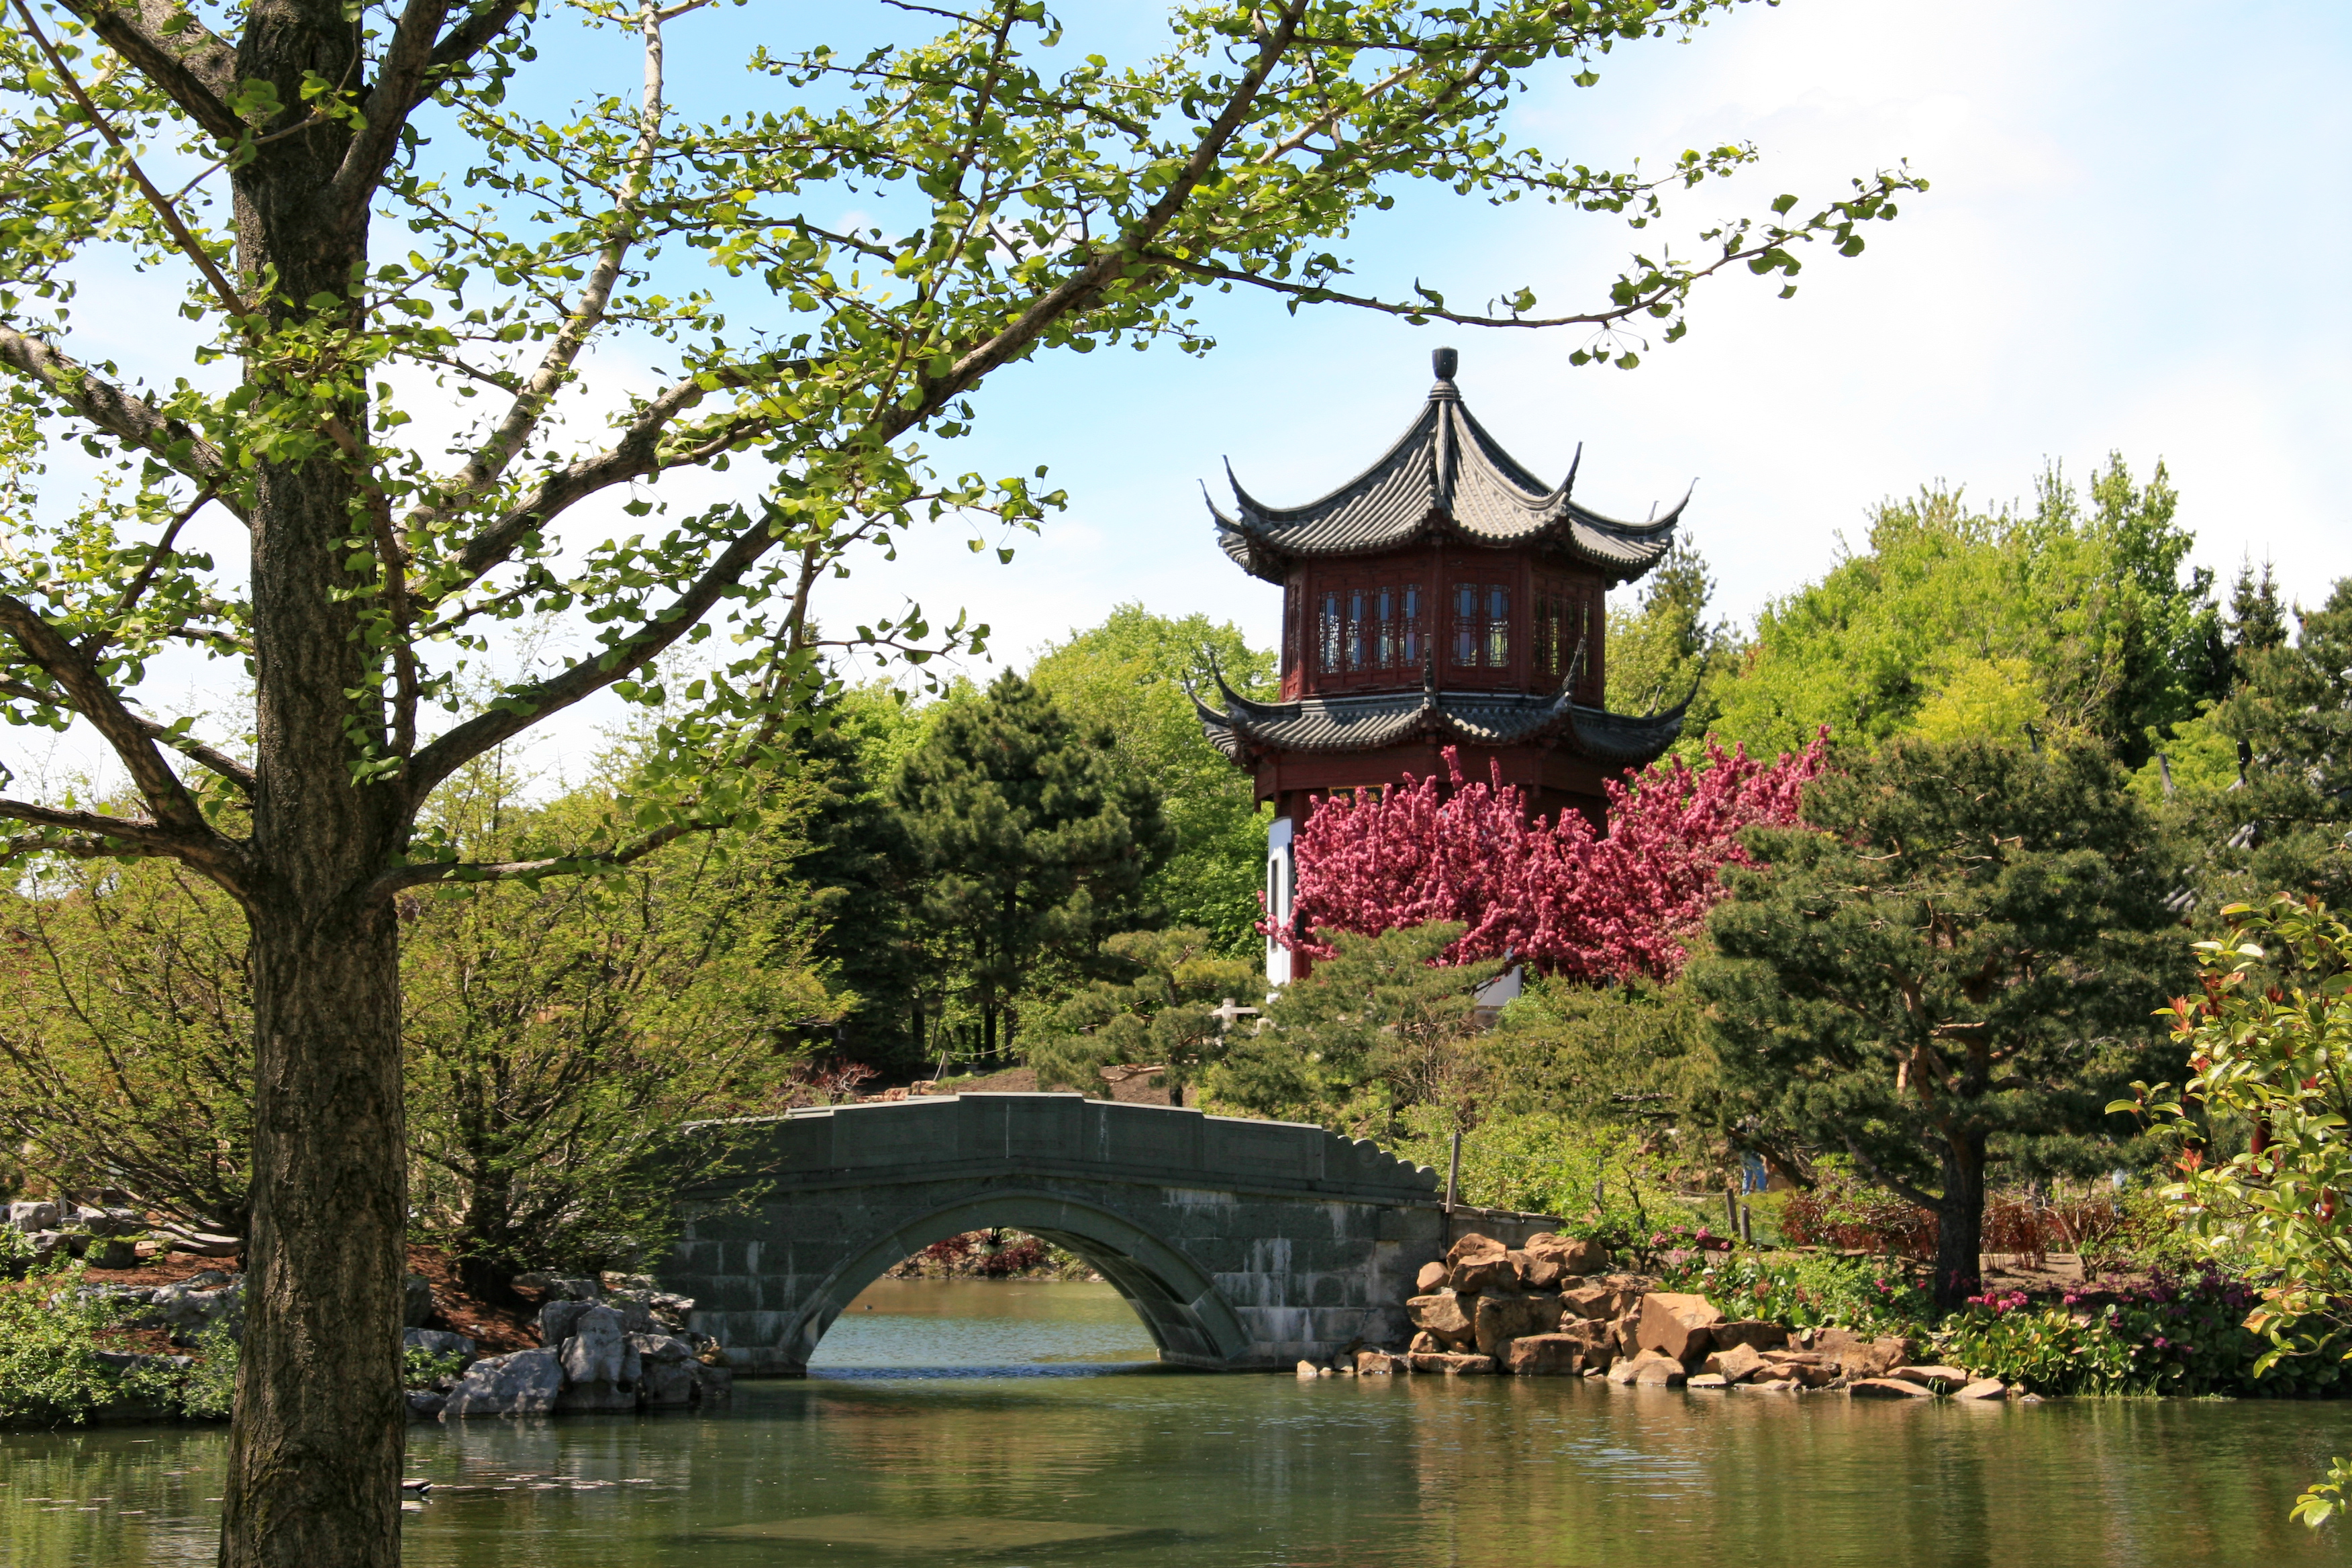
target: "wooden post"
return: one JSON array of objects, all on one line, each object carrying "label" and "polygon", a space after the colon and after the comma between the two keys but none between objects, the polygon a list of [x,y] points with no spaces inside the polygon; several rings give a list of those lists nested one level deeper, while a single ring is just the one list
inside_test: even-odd
[{"label": "wooden post", "polygon": [[1444,1230],[1444,1240],[1449,1248],[1454,1239],[1454,1217],[1457,1201],[1459,1173],[1463,1135],[1458,1128],[1452,1132],[1448,1173],[1444,1204],[1445,1221]]}]

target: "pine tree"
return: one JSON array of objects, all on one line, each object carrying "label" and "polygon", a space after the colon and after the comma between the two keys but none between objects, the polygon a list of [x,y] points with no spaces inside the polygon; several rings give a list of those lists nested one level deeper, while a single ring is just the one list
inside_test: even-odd
[{"label": "pine tree", "polygon": [[1046,695],[1008,671],[980,700],[948,703],[926,742],[904,761],[893,791],[913,859],[929,879],[917,907],[939,953],[979,1016],[982,1056],[992,1059],[1009,1050],[1018,997],[1039,984],[1116,973],[1120,967],[1103,946],[1108,936],[1150,922],[1140,894],[1145,880],[1174,847],[1152,786],[1118,765],[1108,733],[1081,734]]},{"label": "pine tree", "polygon": [[1850,1154],[1865,1175],[1938,1216],[1937,1302],[1950,1308],[1978,1290],[1983,1200],[1991,1164],[2007,1161],[2027,1173],[2113,1162],[2104,1107],[2130,1079],[2167,1078],[2171,1064],[2149,1016],[2186,979],[2183,948],[2163,900],[2172,877],[2153,853],[2147,815],[2104,750],[2084,745],[2031,755],[2024,747],[1981,742],[1903,742],[1810,787],[1803,814],[1821,831],[1754,829],[1746,837],[1761,865],[1727,871],[1730,895],[1708,918],[1712,952],[1694,960],[1685,980],[1705,1003],[1724,1079],[1817,1151]]},{"label": "pine tree", "polygon": [[1216,1008],[1227,999],[1254,1005],[1264,985],[1255,963],[1222,956],[1212,932],[1197,929],[1125,932],[1108,941],[1107,952],[1133,971],[1127,978],[1098,980],[1072,994],[1055,1009],[1025,1052],[1042,1087],[1061,1086],[1099,1095],[1103,1088],[1103,1068],[1160,1065],[1160,1082],[1171,1104],[1182,1104],[1184,1090],[1223,1055],[1231,1035]]},{"label": "pine tree", "polygon": [[1404,1110],[1433,1103],[1465,1114],[1474,1100],[1483,1068],[1475,1043],[1483,1027],[1476,993],[1506,968],[1501,959],[1454,963],[1437,962],[1464,934],[1459,923],[1433,922],[1366,936],[1337,934],[1331,956],[1318,961],[1308,978],[1290,984],[1266,1004],[1267,1028],[1235,1039],[1208,1078],[1209,1093],[1218,1101],[1258,1115],[1318,1121],[1393,1139]]},{"label": "pine tree", "polygon": [[2352,906],[2352,577],[2337,581],[2324,608],[2300,615],[2298,634],[2289,644],[2273,595],[2251,598],[2235,652],[2241,683],[2210,715],[2216,729],[2238,743],[2243,784],[2213,801],[2203,826],[2203,838],[2212,846],[2202,879],[2200,907],[2210,909],[2238,900],[2252,901],[2282,889],[2315,895],[2335,908]]}]

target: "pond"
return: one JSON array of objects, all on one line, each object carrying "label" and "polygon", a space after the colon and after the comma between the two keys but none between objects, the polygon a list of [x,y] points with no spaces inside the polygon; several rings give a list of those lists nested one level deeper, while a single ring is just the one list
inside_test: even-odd
[{"label": "pond", "polygon": [[[2330,1453],[2352,1450],[2352,1405],[2093,1401],[1982,1406],[1852,1404],[1842,1398],[1628,1390],[1560,1380],[1219,1376],[1157,1369],[1140,1328],[1108,1286],[884,1281],[829,1333],[809,1380],[745,1384],[726,1415],[483,1422],[413,1429],[409,1474],[436,1479],[433,1500],[406,1515],[407,1562],[420,1568],[708,1568],[926,1563],[1171,1565],[1175,1568],[1432,1568],[1465,1564],[1680,1565],[2130,1565],[2340,1563],[2342,1541],[2288,1522],[2285,1509]],[[210,1563],[226,1433],[214,1427],[0,1435],[0,1563],[53,1568]]]}]

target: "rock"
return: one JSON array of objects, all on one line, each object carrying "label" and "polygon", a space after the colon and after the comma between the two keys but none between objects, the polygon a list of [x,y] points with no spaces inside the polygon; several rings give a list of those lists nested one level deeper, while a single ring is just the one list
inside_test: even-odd
[{"label": "rock", "polygon": [[407,1328],[421,1328],[432,1318],[436,1309],[429,1281],[422,1275],[412,1272],[405,1275],[404,1284],[403,1325]]},{"label": "rock", "polygon": [[1518,1290],[1521,1281],[1508,1249],[1495,1238],[1474,1232],[1458,1239],[1447,1252],[1448,1285],[1460,1295],[1475,1295],[1486,1290],[1507,1292]]},{"label": "rock", "polygon": [[730,1367],[698,1360],[693,1365],[692,1373],[695,1382],[697,1403],[706,1405],[729,1402],[731,1398],[733,1373]]},{"label": "rock", "polygon": [[1295,1370],[1297,1377],[1303,1380],[1312,1380],[1318,1376],[1318,1368],[1309,1361],[1302,1359],[1297,1363]]},{"label": "rock", "polygon": [[47,1260],[59,1251],[73,1251],[68,1232],[53,1229],[30,1232],[28,1236],[37,1260]]},{"label": "rock", "polygon": [[1687,1389],[1699,1390],[1706,1389],[1717,1390],[1727,1390],[1732,1386],[1732,1381],[1718,1373],[1703,1373],[1687,1375],[1685,1384]]},{"label": "rock", "polygon": [[240,1237],[222,1234],[175,1230],[168,1232],[171,1250],[204,1257],[234,1258],[243,1251],[245,1244]]},{"label": "rock", "polygon": [[1444,1285],[1448,1273],[1448,1266],[1441,1261],[1433,1261],[1423,1266],[1417,1273],[1415,1286],[1416,1294],[1433,1294]]},{"label": "rock", "polygon": [[539,1313],[539,1330],[541,1345],[558,1348],[572,1335],[574,1327],[581,1316],[595,1303],[589,1301],[566,1298],[556,1298],[543,1303]]},{"label": "rock", "polygon": [[1556,1332],[1561,1316],[1557,1298],[1538,1295],[1483,1296],[1476,1299],[1474,1318],[1474,1342],[1479,1352],[1500,1359],[1507,1355],[1511,1342],[1522,1337]]},{"label": "rock", "polygon": [[2000,1379],[1987,1378],[1969,1383],[1954,1393],[1951,1397],[1966,1401],[2000,1400],[2006,1397],[2009,1390]]},{"label": "rock", "polygon": [[136,1268],[139,1262],[133,1241],[119,1237],[93,1237],[83,1256],[89,1268],[97,1269],[118,1270]]},{"label": "rock", "polygon": [[1719,1349],[1706,1356],[1703,1370],[1706,1373],[1721,1376],[1729,1384],[1746,1383],[1767,1370],[1769,1364],[1759,1352],[1746,1344],[1736,1344],[1727,1349]]},{"label": "rock", "polygon": [[1558,1268],[1559,1278],[1590,1276],[1602,1272],[1608,1266],[1607,1250],[1598,1242],[1588,1239],[1564,1237],[1552,1233],[1540,1233],[1526,1242],[1525,1250],[1531,1258],[1539,1258]]},{"label": "rock", "polygon": [[1949,1388],[1958,1388],[1973,1381],[1970,1374],[1962,1369],[1938,1364],[1927,1365],[1901,1365],[1891,1370],[1890,1376],[1933,1389],[1938,1383]]},{"label": "rock", "polygon": [[1617,1303],[1614,1291],[1604,1286],[1582,1285],[1563,1289],[1559,1296],[1565,1312],[1587,1319],[1606,1320],[1617,1315]]},{"label": "rock", "polygon": [[1933,1394],[1922,1385],[1896,1378],[1868,1377],[1856,1380],[1849,1385],[1848,1394],[1853,1398],[1898,1399],[1934,1399]]},{"label": "rock", "polygon": [[664,1327],[656,1321],[648,1292],[613,1293],[604,1298],[604,1304],[621,1314],[623,1331],[629,1334],[654,1334],[665,1331]]},{"label": "rock", "polygon": [[619,1380],[624,1358],[628,1347],[619,1314],[605,1307],[592,1305],[578,1314],[562,1347],[562,1365],[567,1380],[573,1383],[613,1382]]},{"label": "rock", "polygon": [[1802,1384],[1792,1379],[1777,1377],[1753,1381],[1746,1386],[1752,1392],[1780,1394],[1793,1394],[1801,1391]]},{"label": "rock", "polygon": [[1826,1328],[1816,1332],[1811,1349],[1837,1364],[1852,1376],[1868,1378],[1883,1377],[1897,1366],[1910,1361],[1910,1346],[1905,1339],[1890,1336],[1868,1341],[1843,1328]]},{"label": "rock", "polygon": [[1714,1347],[1718,1350],[1743,1344],[1759,1351],[1783,1348],[1789,1343],[1790,1331],[1783,1325],[1758,1320],[1740,1320],[1715,1324],[1709,1331]]},{"label": "rock", "polygon": [[1432,1354],[1410,1354],[1403,1358],[1414,1373],[1438,1373],[1449,1375],[1491,1374],[1496,1370],[1493,1357],[1478,1354],[1442,1352]]},{"label": "rock", "polygon": [[1437,1353],[1444,1348],[1435,1338],[1424,1330],[1412,1335],[1407,1348],[1408,1353]]},{"label": "rock", "polygon": [[134,1237],[144,1233],[148,1228],[148,1222],[137,1210],[125,1206],[78,1208],[73,1217],[76,1224],[94,1237],[113,1238]]},{"label": "rock", "polygon": [[440,1416],[444,1420],[478,1416],[540,1415],[552,1412],[562,1391],[563,1369],[557,1351],[542,1348],[514,1352],[478,1361],[469,1367],[456,1389],[448,1394]]},{"label": "rock", "polygon": [[1465,1344],[1473,1341],[1475,1330],[1474,1313],[1476,1299],[1444,1290],[1433,1295],[1414,1298],[1406,1302],[1407,1316],[1415,1327],[1444,1345]]},{"label": "rock", "polygon": [[515,1277],[512,1282],[517,1288],[543,1291],[549,1300],[596,1300],[603,1293],[601,1285],[594,1279],[563,1276],[538,1270]]},{"label": "rock", "polygon": [[1374,1350],[1365,1350],[1358,1352],[1355,1359],[1355,1370],[1358,1375],[1389,1375],[1394,1373],[1394,1358],[1389,1352]]},{"label": "rock", "polygon": [[192,1342],[200,1333],[216,1327],[224,1330],[233,1338],[241,1338],[244,1314],[243,1280],[215,1269],[204,1269],[177,1283],[157,1288],[149,1293],[150,1309],[138,1321],[141,1325],[168,1328],[175,1342]]},{"label": "rock", "polygon": [[1822,1387],[1833,1383],[1841,1373],[1840,1366],[1811,1353],[1790,1354],[1761,1352],[1769,1370],[1763,1375],[1790,1378],[1808,1387]]},{"label": "rock", "polygon": [[1556,1263],[1539,1258],[1523,1249],[1510,1249],[1507,1254],[1516,1278],[1522,1289],[1533,1290],[1556,1291],[1560,1281],[1560,1272]]},{"label": "rock", "polygon": [[641,1405],[647,1408],[683,1407],[693,1402],[695,1391],[694,1352],[685,1340],[664,1334],[631,1335],[631,1343],[640,1361],[638,1389]]},{"label": "rock", "polygon": [[436,1421],[443,1413],[448,1396],[437,1392],[429,1390],[409,1390],[406,1394],[408,1419],[412,1421]]},{"label": "rock", "polygon": [[1578,1376],[1585,1370],[1586,1345],[1577,1335],[1559,1333],[1547,1333],[1517,1338],[1509,1343],[1503,1363],[1511,1374],[1525,1376]]},{"label": "rock", "polygon": [[1636,1372],[1634,1358],[1627,1357],[1616,1361],[1607,1370],[1605,1375],[1609,1383],[1622,1386],[1631,1386]]},{"label": "rock", "polygon": [[1688,1375],[1682,1363],[1661,1352],[1646,1352],[1633,1360],[1631,1382],[1635,1386],[1679,1387],[1685,1384]]},{"label": "rock", "polygon": [[1650,1292],[1642,1298],[1636,1338],[1640,1350],[1654,1350],[1680,1363],[1695,1363],[1711,1348],[1711,1327],[1723,1320],[1720,1311],[1700,1295],[1668,1292]]},{"label": "rock", "polygon": [[46,1201],[15,1201],[8,1205],[7,1223],[16,1229],[26,1233],[57,1229],[62,1224],[62,1216],[58,1204]]},{"label": "rock", "polygon": [[460,1355],[470,1360],[477,1355],[478,1348],[475,1341],[467,1336],[450,1331],[411,1327],[403,1330],[402,1342],[404,1349],[418,1349],[436,1355]]}]

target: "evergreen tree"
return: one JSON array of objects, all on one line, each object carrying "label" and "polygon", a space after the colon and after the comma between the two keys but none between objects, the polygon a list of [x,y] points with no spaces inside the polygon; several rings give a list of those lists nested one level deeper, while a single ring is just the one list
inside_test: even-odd
[{"label": "evergreen tree", "polygon": [[1902,742],[1808,790],[1804,817],[1822,831],[1752,829],[1748,838],[1762,867],[1730,869],[1731,896],[1709,916],[1712,952],[1695,959],[1685,979],[1704,1003],[1725,1082],[1816,1150],[1851,1154],[1866,1175],[1938,1217],[1937,1303],[1949,1308],[1978,1290],[1983,1202],[1990,1164],[2003,1160],[2026,1172],[2113,1163],[2115,1151],[2097,1137],[2117,1086],[2168,1075],[2149,1015],[2182,982],[2185,967],[2164,898],[2172,878],[2149,852],[2148,816],[2107,755],[2088,746],[2031,754],[2021,744]]},{"label": "evergreen tree", "polygon": [[2244,633],[2233,653],[2242,675],[2238,687],[2209,715],[2215,730],[2237,743],[2242,783],[2207,803],[2202,837],[2210,846],[2200,901],[2209,907],[2287,889],[2314,895],[2337,909],[2352,905],[2352,577],[2337,581],[2323,608],[2300,615],[2298,635],[2288,644],[2273,597],[2239,621]]},{"label": "evergreen tree", "polygon": [[927,739],[903,762],[893,789],[913,861],[930,879],[917,905],[938,955],[979,1016],[981,1055],[992,1059],[1009,1050],[1018,997],[1043,984],[1115,973],[1119,966],[1103,946],[1108,936],[1150,922],[1143,885],[1173,847],[1156,790],[1118,764],[1108,731],[1084,734],[1031,682],[1008,671],[979,700],[944,703]]},{"label": "evergreen tree", "polygon": [[1318,931],[1335,952],[1267,1003],[1267,1028],[1234,1040],[1207,1081],[1215,1100],[1256,1115],[1317,1121],[1393,1140],[1406,1110],[1433,1104],[1457,1116],[1468,1114],[1482,1070],[1475,1040],[1483,1027],[1475,993],[1507,967],[1501,958],[1447,965],[1435,962],[1465,934],[1461,924],[1441,921],[1386,931],[1376,936]]},{"label": "evergreen tree", "polygon": [[1104,622],[1045,649],[1029,678],[1079,723],[1110,730],[1119,760],[1159,791],[1177,846],[1146,887],[1146,896],[1175,924],[1209,931],[1222,952],[1239,959],[1262,954],[1258,893],[1265,854],[1265,823],[1255,800],[1254,781],[1206,739],[1184,685],[1206,689],[1214,668],[1244,695],[1271,700],[1276,694],[1275,655],[1250,647],[1240,629],[1197,614],[1179,620],[1158,616],[1133,603],[1117,605]]},{"label": "evergreen tree", "polygon": [[1111,957],[1132,967],[1129,978],[1097,981],[1078,990],[1055,1008],[1025,1052],[1043,1087],[1063,1086],[1099,1095],[1105,1067],[1160,1065],[1164,1069],[1160,1079],[1171,1104],[1182,1104],[1184,1089],[1223,1055],[1230,1036],[1216,1008],[1225,1000],[1254,1005],[1263,986],[1255,963],[1222,956],[1210,932],[1196,929],[1124,932],[1105,944]]}]

